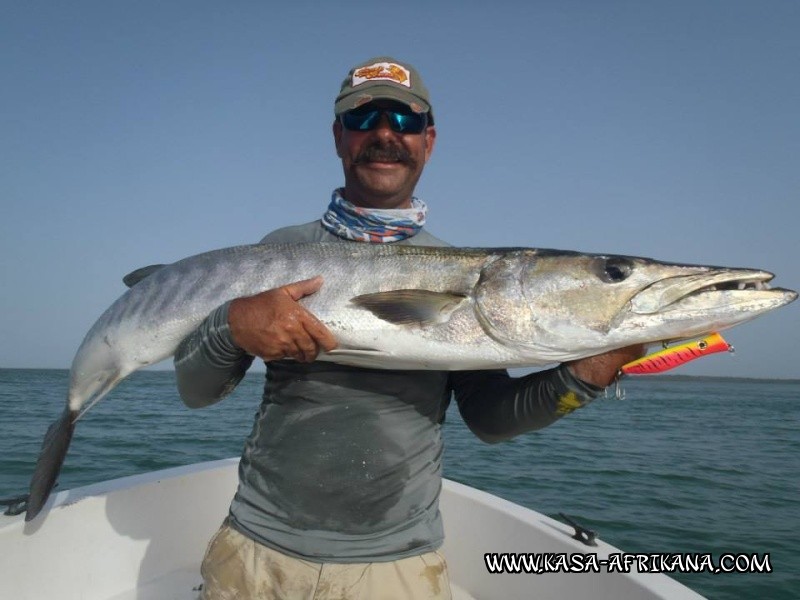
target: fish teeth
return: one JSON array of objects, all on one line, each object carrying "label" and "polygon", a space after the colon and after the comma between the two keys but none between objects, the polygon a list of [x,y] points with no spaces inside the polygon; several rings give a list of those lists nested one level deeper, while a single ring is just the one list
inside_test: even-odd
[{"label": "fish teeth", "polygon": [[767,283],[760,281],[748,280],[746,281],[742,281],[726,283],[704,287],[700,291],[705,292],[731,290],[743,291],[744,290],[759,291],[772,289]]},{"label": "fish teeth", "polygon": [[747,282],[740,282],[736,285],[738,290],[748,290],[746,289],[758,291],[768,290],[772,288],[766,282],[760,281],[749,281]]}]

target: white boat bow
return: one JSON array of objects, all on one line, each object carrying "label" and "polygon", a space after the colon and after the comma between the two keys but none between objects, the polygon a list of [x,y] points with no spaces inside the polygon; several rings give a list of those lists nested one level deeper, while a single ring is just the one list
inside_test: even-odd
[{"label": "white boat bow", "polygon": [[[237,459],[226,459],[127,477],[54,494],[40,516],[26,524],[21,516],[0,516],[0,598],[23,600],[61,599],[66,600],[193,600],[198,597],[199,565],[208,542],[226,514],[237,483]],[[485,553],[596,553],[599,560],[621,551],[600,540],[592,548],[572,538],[575,530],[551,518],[473,488],[445,479],[440,503],[447,538],[442,550],[447,559],[455,599],[612,599],[616,600],[697,599],[701,596],[664,574],[629,572],[518,574],[490,574],[484,561]]]}]

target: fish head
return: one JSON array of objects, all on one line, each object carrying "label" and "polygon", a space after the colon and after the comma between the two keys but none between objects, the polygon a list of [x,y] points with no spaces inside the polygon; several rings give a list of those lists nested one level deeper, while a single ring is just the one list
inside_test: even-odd
[{"label": "fish head", "polygon": [[551,357],[553,361],[573,359],[629,345],[696,336],[727,328],[793,301],[797,292],[767,286],[773,275],[761,270],[667,263],[645,258],[617,255],[604,255],[548,250],[520,250],[503,254],[484,267],[474,295],[476,313],[486,332],[498,341]]}]

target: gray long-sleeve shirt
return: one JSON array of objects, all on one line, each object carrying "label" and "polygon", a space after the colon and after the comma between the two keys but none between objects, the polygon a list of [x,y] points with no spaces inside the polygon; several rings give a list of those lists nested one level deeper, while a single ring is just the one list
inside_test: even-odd
[{"label": "gray long-sleeve shirt", "polygon": [[[228,515],[231,525],[254,540],[292,556],[319,562],[368,562],[393,560],[433,550],[443,543],[443,527],[438,507],[442,469],[442,424],[452,395],[456,398],[460,413],[471,430],[484,441],[496,442],[548,425],[595,397],[600,389],[575,379],[564,366],[514,379],[504,370],[456,372],[364,369],[323,362],[305,364],[288,361],[269,361],[263,398],[239,465],[239,485]],[[227,323],[227,303],[212,313],[180,346],[174,357],[179,391],[186,405],[197,408],[218,401],[237,385],[254,359],[234,345]],[[263,238],[262,243],[295,243],[313,241],[353,243],[336,237],[316,222],[280,229]],[[447,245],[424,230],[401,243],[430,246]]]}]

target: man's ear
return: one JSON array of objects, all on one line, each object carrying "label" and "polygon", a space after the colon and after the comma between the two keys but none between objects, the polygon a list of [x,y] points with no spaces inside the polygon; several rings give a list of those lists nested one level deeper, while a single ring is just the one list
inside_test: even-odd
[{"label": "man's ear", "polygon": [[342,157],[341,149],[341,143],[342,131],[343,129],[340,120],[335,118],[332,128],[334,139],[337,156]]},{"label": "man's ear", "polygon": [[425,135],[426,136],[425,143],[425,163],[429,160],[434,148],[436,137],[436,130],[434,126],[430,126],[426,128]]}]

